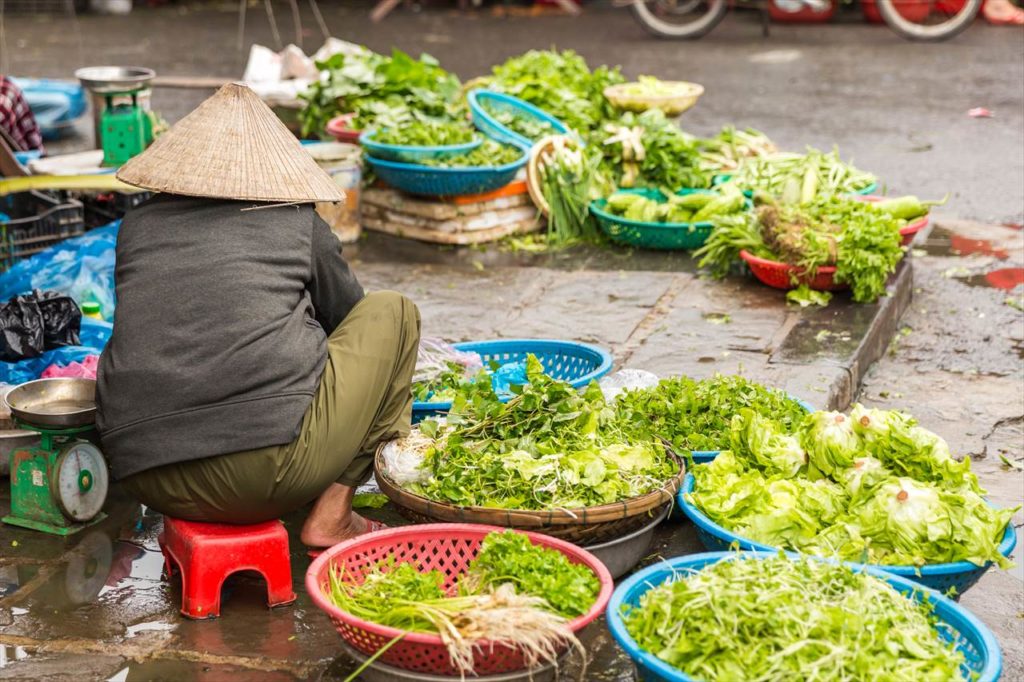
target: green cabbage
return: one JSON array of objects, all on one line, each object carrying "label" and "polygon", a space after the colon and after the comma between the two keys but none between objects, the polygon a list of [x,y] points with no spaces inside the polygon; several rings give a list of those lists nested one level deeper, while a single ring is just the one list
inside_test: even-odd
[{"label": "green cabbage", "polygon": [[854,430],[850,419],[838,412],[817,411],[803,421],[799,433],[800,442],[807,453],[811,464],[819,471],[827,476],[831,476],[837,472],[851,466],[854,459],[862,454],[863,446],[860,438]]},{"label": "green cabbage", "polygon": [[[991,561],[1002,567],[1011,565],[997,549],[1014,509],[996,510],[982,498],[968,460],[956,462],[944,441],[903,413],[866,409],[857,405],[849,417],[836,412],[820,412],[807,416],[799,430],[799,444],[794,443],[778,423],[743,409],[731,421],[733,450],[720,453],[711,463],[693,467],[694,487],[686,499],[719,525],[758,543],[853,561],[887,565],[917,565],[963,561],[983,565]],[[810,463],[802,465],[805,450]]]},{"label": "green cabbage", "polygon": [[747,454],[764,470],[777,472],[788,477],[794,476],[807,464],[807,457],[797,438],[782,432],[777,422],[761,416],[749,409],[742,409],[731,420],[731,443],[734,451]]}]

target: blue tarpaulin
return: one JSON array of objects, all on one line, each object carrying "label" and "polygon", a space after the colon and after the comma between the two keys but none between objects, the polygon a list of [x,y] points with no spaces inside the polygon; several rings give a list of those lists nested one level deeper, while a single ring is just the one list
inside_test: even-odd
[{"label": "blue tarpaulin", "polygon": [[[114,289],[114,252],[119,220],[105,227],[93,230],[82,236],[66,240],[46,250],[20,261],[0,276],[0,303],[35,289],[58,292],[71,296],[80,306],[88,301],[98,303],[105,320],[112,320],[115,306]],[[81,328],[81,345],[60,348],[45,352],[41,356],[14,363],[0,362],[0,383],[17,384],[38,378],[45,368],[55,363],[64,364],[82,360],[89,355],[99,355],[109,339],[112,328],[110,322],[83,317]]]}]

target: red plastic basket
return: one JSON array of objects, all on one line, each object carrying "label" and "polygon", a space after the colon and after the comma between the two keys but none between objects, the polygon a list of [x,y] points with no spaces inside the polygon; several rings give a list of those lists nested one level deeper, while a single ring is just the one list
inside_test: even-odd
[{"label": "red plastic basket", "polygon": [[[904,246],[909,246],[919,232],[929,225],[929,213],[909,223],[899,230],[902,240],[901,244]],[[858,195],[857,199],[874,203],[884,199],[885,198],[877,195]]]},{"label": "red plastic basket", "polygon": [[739,255],[748,265],[755,277],[763,283],[771,287],[784,290],[794,289],[802,284],[806,284],[813,290],[839,291],[847,288],[846,284],[837,284],[834,280],[835,266],[823,266],[818,268],[814,278],[801,273],[799,268],[788,264],[761,258],[742,250]]},{"label": "red plastic basket", "polygon": [[[332,565],[343,565],[347,574],[360,579],[364,573],[389,556],[394,556],[397,561],[411,563],[422,571],[437,569],[446,575],[446,587],[450,587],[475,556],[485,536],[490,532],[508,530],[500,527],[472,524],[425,524],[383,530],[358,537],[331,547],[313,561],[306,573],[306,589],[315,604],[329,615],[343,639],[358,651],[371,656],[405,631],[362,620],[340,609],[328,600],[323,591]],[[402,669],[426,674],[459,676],[440,637],[432,634],[407,633],[377,660]],[[540,534],[525,532],[534,544],[560,551],[574,563],[583,564],[592,570],[601,583],[601,590],[595,602],[587,613],[569,622],[568,626],[575,634],[602,614],[613,591],[613,581],[606,567],[590,553],[572,544]],[[522,671],[526,666],[522,651],[498,642],[481,642],[475,651],[474,670],[477,675],[491,675]]]},{"label": "red plastic basket", "polygon": [[326,124],[326,132],[335,138],[338,142],[358,143],[359,137],[363,131],[353,129],[349,126],[355,115],[354,113],[346,113],[333,118]]}]

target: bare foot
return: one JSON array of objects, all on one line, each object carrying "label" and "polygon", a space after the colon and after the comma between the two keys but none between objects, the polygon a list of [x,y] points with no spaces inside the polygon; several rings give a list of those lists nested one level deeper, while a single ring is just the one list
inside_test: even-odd
[{"label": "bare foot", "polygon": [[303,528],[300,536],[302,541],[307,547],[316,548],[326,548],[352,538],[369,532],[370,528],[368,521],[352,511],[347,520],[333,524],[326,524],[322,527],[312,525],[308,518]]},{"label": "bare foot", "polygon": [[1018,7],[1008,0],[986,0],[982,9],[982,13],[986,20],[993,24],[1002,25],[1020,25],[1024,24],[1024,10]]},{"label": "bare foot", "polygon": [[317,500],[309,516],[306,520],[300,535],[302,542],[309,547],[320,548],[329,547],[341,542],[369,531],[369,522],[351,510],[354,488],[335,483],[325,490]]}]

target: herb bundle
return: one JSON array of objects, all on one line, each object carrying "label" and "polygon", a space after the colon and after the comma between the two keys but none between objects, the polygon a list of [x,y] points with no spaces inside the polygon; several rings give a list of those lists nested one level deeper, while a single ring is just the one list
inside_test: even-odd
[{"label": "herb bundle", "polygon": [[963,655],[940,635],[940,626],[930,604],[906,597],[879,578],[842,566],[809,559],[791,559],[782,556],[762,559],[729,557],[692,574],[678,577],[646,592],[636,606],[624,608],[624,625],[639,647],[696,679],[711,681],[742,680],[749,682],[773,682],[777,680],[816,680],[822,682],[857,680],[890,680],[894,682],[917,682],[921,680],[962,680]]},{"label": "herb bundle", "polygon": [[619,187],[644,187],[667,188],[673,191],[682,188],[704,188],[710,186],[711,176],[699,168],[698,139],[685,133],[659,110],[654,109],[638,114],[626,113],[616,120],[604,124],[599,142],[603,151],[602,171],[612,178]]}]

